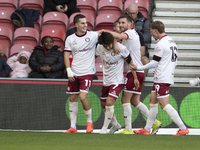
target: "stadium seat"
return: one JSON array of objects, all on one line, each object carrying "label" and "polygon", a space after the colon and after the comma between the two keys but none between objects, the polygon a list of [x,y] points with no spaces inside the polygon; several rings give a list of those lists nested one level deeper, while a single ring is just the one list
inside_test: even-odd
[{"label": "stadium seat", "polygon": [[11,20],[10,17],[12,13],[11,11],[1,10],[0,11],[0,26],[6,27],[10,28],[13,33],[14,31],[14,25]]},{"label": "stadium seat", "polygon": [[45,0],[19,0],[19,9],[25,8],[30,9],[40,10],[40,14],[43,16],[44,1]]},{"label": "stadium seat", "polygon": [[28,27],[20,27],[22,28],[17,28],[14,33],[14,40],[13,44],[28,44],[33,46],[37,46],[39,41],[39,35],[38,31],[34,28]]},{"label": "stadium seat", "polygon": [[9,52],[9,48],[4,44],[0,44],[0,50],[1,50],[4,52],[4,56],[3,56],[7,62]]},{"label": "stadium seat", "polygon": [[97,63],[95,63],[96,72],[96,76],[97,76],[99,80],[103,80],[103,63],[101,62]]},{"label": "stadium seat", "polygon": [[68,18],[66,14],[59,12],[54,11],[46,13],[43,17],[43,21],[42,30],[49,28],[57,28],[62,30],[66,33],[67,30]]},{"label": "stadium seat", "polygon": [[96,17],[96,8],[97,2],[93,0],[77,0],[77,8],[79,8],[81,12],[91,14],[95,19]]},{"label": "stadium seat", "polygon": [[43,30],[41,33],[41,39],[45,36],[50,36],[52,37],[54,41],[54,45],[55,45],[62,47],[58,49],[61,51],[65,50],[64,49],[64,44],[66,36],[66,33],[60,29],[54,28],[50,28]]},{"label": "stadium seat", "polygon": [[11,47],[10,52],[10,57],[14,55],[17,55],[19,52],[23,51],[27,51],[31,53],[33,52],[34,47],[32,45],[26,44],[15,44]]},{"label": "stadium seat", "polygon": [[6,45],[9,49],[11,47],[12,41],[12,33],[11,29],[8,29],[10,28],[0,26],[0,43]]},{"label": "stadium seat", "polygon": [[74,27],[75,27],[73,22],[74,18],[74,16],[78,15],[76,14],[81,14],[85,16],[87,20],[88,24],[88,25],[87,29],[93,31],[94,29],[94,19],[92,15],[86,13],[78,12],[80,13],[75,13],[70,16],[69,23],[69,29],[73,28]]},{"label": "stadium seat", "polygon": [[97,31],[103,29],[113,30],[113,24],[119,17],[118,15],[114,14],[110,14],[104,13],[106,14],[101,14],[97,16],[96,21],[96,28],[95,30]]},{"label": "stadium seat", "polygon": [[122,15],[122,8],[123,6],[121,1],[119,0],[100,0],[98,6],[98,15],[99,15],[103,13],[113,14],[120,15],[118,16]]},{"label": "stadium seat", "polygon": [[40,15],[38,20],[33,22],[34,23],[34,27],[38,32],[39,34],[40,32],[40,31],[42,20],[42,16]]},{"label": "stadium seat", "polygon": [[127,12],[127,8],[130,3],[136,3],[138,7],[138,11],[142,13],[144,17],[148,19],[149,7],[149,1],[147,0],[138,0],[140,1],[136,0],[134,1],[132,0],[126,0],[124,4],[124,12],[126,13]]},{"label": "stadium seat", "polygon": [[95,59],[95,63],[102,63],[100,56],[99,56]]},{"label": "stadium seat", "polygon": [[8,11],[13,12],[17,9],[17,5],[18,1],[16,0],[0,0],[0,10],[4,10]]}]

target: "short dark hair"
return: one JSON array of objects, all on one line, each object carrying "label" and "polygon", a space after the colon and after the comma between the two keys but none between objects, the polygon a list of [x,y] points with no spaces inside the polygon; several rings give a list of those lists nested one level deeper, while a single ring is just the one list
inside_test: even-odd
[{"label": "short dark hair", "polygon": [[128,22],[132,22],[131,23],[135,21],[129,16],[130,15],[124,14],[120,16],[118,20],[122,18],[126,18]]},{"label": "short dark hair", "polygon": [[112,34],[108,32],[102,32],[100,36],[98,38],[98,43],[101,44],[107,44],[105,45],[113,43],[114,39],[114,38]]},{"label": "short dark hair", "polygon": [[85,16],[81,14],[77,14],[74,18],[73,23],[74,21],[74,25],[79,22],[79,19],[83,18],[87,18]]},{"label": "short dark hair", "polygon": [[41,44],[43,45],[46,38],[51,38],[53,42],[54,42],[53,38],[50,36],[44,36],[41,40]]},{"label": "short dark hair", "polygon": [[165,32],[165,28],[164,24],[160,21],[155,21],[149,24],[149,28],[154,29],[156,29],[160,34]]}]

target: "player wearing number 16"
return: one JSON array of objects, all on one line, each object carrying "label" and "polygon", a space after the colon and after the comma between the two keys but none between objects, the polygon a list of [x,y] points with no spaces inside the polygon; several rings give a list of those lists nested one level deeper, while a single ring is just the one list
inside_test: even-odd
[{"label": "player wearing number 16", "polygon": [[189,133],[189,131],[181,119],[178,113],[169,103],[169,88],[171,84],[174,84],[174,74],[175,68],[177,64],[178,52],[177,46],[173,39],[166,35],[165,30],[164,24],[160,21],[155,21],[149,25],[151,33],[151,34],[155,40],[159,40],[159,41],[156,45],[154,51],[153,60],[149,63],[143,66],[136,66],[132,67],[132,69],[139,70],[144,70],[152,68],[155,68],[154,77],[154,84],[151,92],[150,99],[150,110],[145,127],[139,130],[135,130],[133,131],[137,134],[144,134],[148,135],[150,134],[150,130],[158,113],[158,102],[163,110],[168,114],[171,119],[179,128],[178,132],[174,135],[185,135]]}]

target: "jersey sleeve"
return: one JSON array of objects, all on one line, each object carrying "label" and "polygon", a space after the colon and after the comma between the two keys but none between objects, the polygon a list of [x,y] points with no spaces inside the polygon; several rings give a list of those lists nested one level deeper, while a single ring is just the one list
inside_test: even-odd
[{"label": "jersey sleeve", "polygon": [[121,52],[120,53],[123,59],[124,57],[124,59],[128,58],[128,57],[130,54],[127,48],[126,47],[126,46],[119,44],[118,44],[120,48]]},{"label": "jersey sleeve", "polygon": [[157,61],[161,61],[159,60],[161,59],[164,52],[164,49],[161,45],[157,44],[154,50],[154,53],[153,60]]},{"label": "jersey sleeve", "polygon": [[95,52],[95,56],[100,56],[100,45],[98,44]]},{"label": "jersey sleeve", "polygon": [[65,42],[65,46],[64,51],[67,52],[71,52],[72,51],[70,39],[68,36]]}]

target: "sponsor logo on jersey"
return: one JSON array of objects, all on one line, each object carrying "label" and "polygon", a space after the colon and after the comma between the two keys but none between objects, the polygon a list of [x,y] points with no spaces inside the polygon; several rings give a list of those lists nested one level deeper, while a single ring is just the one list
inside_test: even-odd
[{"label": "sponsor logo on jersey", "polygon": [[85,41],[88,42],[90,41],[90,38],[86,38]]},{"label": "sponsor logo on jersey", "polygon": [[76,45],[77,44],[75,40],[73,43],[72,41],[72,45]]},{"label": "sponsor logo on jersey", "polygon": [[105,55],[105,52],[102,52],[102,55]]},{"label": "sponsor logo on jersey", "polygon": [[107,65],[114,65],[118,64],[118,61],[114,62],[106,62]]}]

